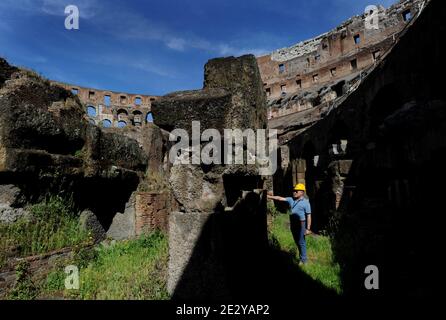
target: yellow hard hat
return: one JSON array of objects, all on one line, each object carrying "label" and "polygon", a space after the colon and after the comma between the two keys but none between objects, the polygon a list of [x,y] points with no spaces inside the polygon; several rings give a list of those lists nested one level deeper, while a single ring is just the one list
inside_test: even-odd
[{"label": "yellow hard hat", "polygon": [[306,190],[305,185],[301,183],[297,184],[296,184],[294,188],[295,191],[303,191],[305,192]]}]

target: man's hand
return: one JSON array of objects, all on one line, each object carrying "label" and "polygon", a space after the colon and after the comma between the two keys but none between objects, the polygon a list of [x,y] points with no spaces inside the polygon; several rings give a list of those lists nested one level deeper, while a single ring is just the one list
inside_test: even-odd
[{"label": "man's hand", "polygon": [[314,233],[310,230],[308,229],[307,229],[305,231],[305,235],[309,235]]}]

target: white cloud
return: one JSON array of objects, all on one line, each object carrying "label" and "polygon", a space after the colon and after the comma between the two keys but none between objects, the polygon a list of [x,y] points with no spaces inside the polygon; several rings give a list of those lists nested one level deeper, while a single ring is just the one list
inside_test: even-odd
[{"label": "white cloud", "polygon": [[181,52],[192,49],[205,51],[220,55],[240,55],[250,53],[257,55],[266,53],[269,51],[262,48],[245,48],[220,42],[213,42],[198,36],[190,32],[186,34],[171,29],[167,26],[161,23],[149,19],[142,15],[119,8],[119,9],[104,15],[98,16],[95,20],[97,23],[104,26],[103,30],[115,37],[125,39],[152,41],[157,41],[161,42],[169,49]]},{"label": "white cloud", "polygon": [[[0,0],[0,13],[3,9],[18,10],[34,15],[41,14],[60,16],[65,16],[65,7],[70,4],[76,4],[79,8],[81,18],[88,19],[92,19],[93,23],[100,29],[113,36],[122,39],[132,39],[148,41],[158,41],[164,44],[168,48],[172,50],[181,52],[194,49],[209,52],[216,55],[233,55],[237,56],[249,53],[259,55],[267,53],[269,51],[262,48],[250,48],[240,47],[233,44],[210,41],[191,33],[186,34],[172,29],[162,23],[149,19],[142,14],[130,11],[125,7],[119,6],[115,3],[113,8],[108,7],[96,0]],[[0,25],[0,28],[6,28],[7,26]]]},{"label": "white cloud", "polygon": [[114,67],[118,66],[127,68],[131,68],[142,71],[155,74],[159,76],[171,78],[176,78],[179,76],[177,72],[164,65],[156,63],[155,61],[148,58],[141,59],[140,57],[130,57],[127,55],[122,55],[118,53],[111,53],[105,56],[87,55],[80,58],[81,62],[90,63],[106,66]]},{"label": "white cloud", "polygon": [[133,68],[141,70],[147,72],[155,74],[160,76],[172,78],[176,78],[177,74],[169,70],[164,69],[162,66],[153,64],[152,62],[143,60],[142,61],[138,61],[129,63],[128,65]]},{"label": "white cloud", "polygon": [[168,47],[174,50],[183,51],[185,50],[186,42],[184,39],[178,38],[170,38],[172,39],[167,39],[166,44]]},{"label": "white cloud", "polygon": [[259,48],[241,48],[233,47],[227,44],[220,44],[218,47],[218,53],[221,55],[225,56],[230,55],[239,56],[247,54],[254,54],[255,56],[259,56],[267,54],[270,50]]}]

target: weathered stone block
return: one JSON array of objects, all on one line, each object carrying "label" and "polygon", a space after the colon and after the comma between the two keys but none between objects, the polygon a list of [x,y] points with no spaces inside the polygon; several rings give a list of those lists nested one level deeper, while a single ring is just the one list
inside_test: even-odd
[{"label": "weathered stone block", "polygon": [[237,58],[232,57],[228,58],[210,60],[205,67],[205,82],[203,90],[179,92],[170,94],[153,103],[152,109],[155,123],[162,128],[170,131],[176,128],[184,129],[190,132],[192,121],[200,121],[202,129],[214,128],[220,131],[225,128],[251,129],[266,128],[266,101],[256,61],[254,56],[250,55]]},{"label": "weathered stone block", "polygon": [[25,218],[30,216],[29,212],[25,210],[22,208],[12,208],[6,205],[4,205],[0,204],[0,223],[6,223],[6,224],[15,222],[21,218]]},{"label": "weathered stone block", "polygon": [[105,239],[106,235],[106,233],[103,227],[100,223],[96,216],[92,211],[88,210],[84,210],[80,215],[79,220],[80,228],[85,231],[90,232],[95,242],[99,242]]},{"label": "weathered stone block", "polygon": [[226,122],[221,120],[226,119],[228,111],[231,107],[231,94],[227,90],[221,89],[209,89],[207,90],[202,90],[181,92],[173,93],[163,97],[158,101],[154,102],[152,109],[154,115],[155,123],[162,128],[170,131],[174,129],[184,129],[191,135],[192,121],[200,121],[201,128],[214,128],[223,132]]},{"label": "weathered stone block", "polygon": [[9,206],[14,206],[21,203],[23,198],[21,191],[17,186],[8,184],[9,185],[0,185],[0,205],[3,204]]},{"label": "weathered stone block", "polygon": [[112,222],[107,232],[107,236],[117,240],[129,239],[135,237],[136,233],[135,228],[135,193],[133,193],[129,201],[126,205],[125,209],[123,213],[118,212],[114,217]]},{"label": "weathered stone block", "polygon": [[247,55],[236,58],[232,57],[211,59],[205,66],[205,77],[204,86],[205,90],[211,88],[222,88],[227,90],[232,93],[232,106],[228,111],[229,117],[226,118],[226,122],[227,128],[235,128],[244,129],[249,128],[253,129],[260,128],[266,128],[266,96],[264,92],[263,84],[255,57],[252,55]]},{"label": "weathered stone block", "polygon": [[[204,228],[211,214],[198,213],[190,212],[186,213],[182,212],[171,212],[169,220],[169,274],[167,286],[168,292],[173,295],[180,281],[184,281],[183,274],[186,274],[185,270],[194,253],[195,247],[201,236]],[[188,274],[188,277],[194,280],[187,289],[191,292],[177,292],[180,296],[189,294],[194,295],[206,288],[209,285],[196,280],[201,278],[200,274],[203,270],[197,269],[194,274]],[[207,256],[202,256],[201,260],[206,260]],[[211,263],[211,261],[201,261],[204,263]]]}]

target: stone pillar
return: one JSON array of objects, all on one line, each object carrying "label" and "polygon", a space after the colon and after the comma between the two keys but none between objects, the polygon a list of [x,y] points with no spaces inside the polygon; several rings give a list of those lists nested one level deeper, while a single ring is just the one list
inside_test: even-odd
[{"label": "stone pillar", "polygon": [[[214,164],[209,165],[191,164],[172,165],[170,172],[170,188],[181,209],[177,212],[172,212],[169,219],[169,266],[168,289],[173,298],[219,300],[233,297],[239,293],[238,284],[246,284],[255,269],[259,250],[264,249],[267,242],[266,215],[266,200],[263,190],[263,180],[256,165]],[[255,56],[249,55],[238,58],[213,59],[205,65],[205,84],[203,90],[187,91],[170,94],[153,103],[152,108],[155,124],[168,131],[175,129],[184,129],[192,138],[192,121],[200,121],[200,134],[207,129],[216,129],[224,138],[224,129],[266,129],[266,99]],[[201,148],[209,142],[200,142]]]},{"label": "stone pillar", "polygon": [[306,183],[305,179],[306,175],[306,160],[304,159],[298,159],[297,162],[297,179],[296,183],[301,183],[305,184]]}]

